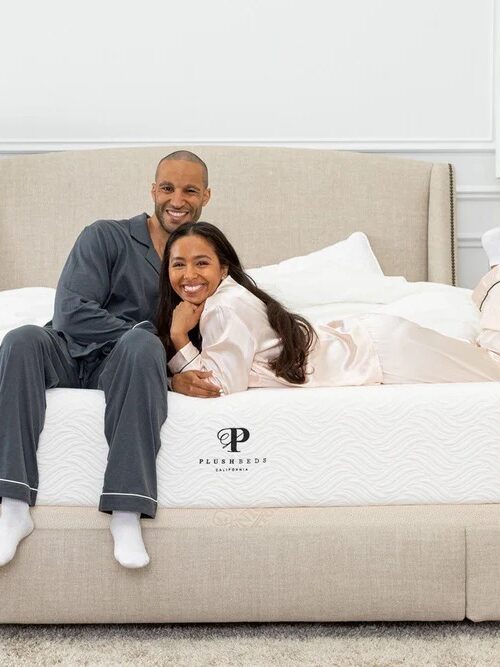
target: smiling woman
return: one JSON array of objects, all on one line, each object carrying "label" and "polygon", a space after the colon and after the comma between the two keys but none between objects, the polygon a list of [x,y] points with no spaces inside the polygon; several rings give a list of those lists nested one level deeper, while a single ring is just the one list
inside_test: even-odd
[{"label": "smiling woman", "polygon": [[178,239],[170,248],[168,266],[168,273],[171,286],[182,301],[173,309],[170,336],[173,345],[177,352],[189,343],[188,332],[196,327],[202,312],[204,303],[208,297],[214,294],[223,279],[227,277],[228,269],[226,265],[222,265],[212,245],[200,236],[189,236]]},{"label": "smiling woman", "polygon": [[215,292],[220,283],[228,274],[227,265],[222,265],[212,245],[206,240],[200,236],[195,235],[178,239],[171,247],[170,252],[168,269],[170,282],[174,290],[180,298],[193,304],[199,305]]},{"label": "smiling woman", "polygon": [[380,313],[364,313],[312,327],[306,320],[289,312],[269,295],[257,287],[243,270],[236,252],[222,232],[212,225],[201,222],[182,225],[171,235],[167,244],[161,275],[159,333],[167,352],[169,370],[175,374],[188,370],[209,371],[223,394],[243,391],[251,387],[300,386],[307,387],[450,382],[500,381],[500,365],[497,352],[500,347],[499,294],[493,289],[499,282],[500,268],[491,270],[474,294],[482,313],[482,332],[474,344],[448,337],[403,318]]},{"label": "smiling woman", "polygon": [[[270,339],[266,351],[267,358],[265,364],[269,375],[279,377],[284,384],[303,384],[306,380],[305,366],[309,351],[315,338],[314,329],[304,318],[288,312],[282,305],[258,287],[244,271],[234,248],[218,228],[208,223],[184,224],[173,232],[166,245],[160,277],[160,296],[158,314],[158,332],[167,352],[173,373],[180,373],[184,368],[183,360],[192,363],[186,356],[194,358],[199,355],[202,343],[198,324],[203,313],[204,325],[209,317],[204,311],[208,299],[221,291],[240,286],[240,307],[246,307],[250,318],[268,334]],[[256,351],[245,327],[238,333],[239,314],[226,308],[221,318],[217,307],[211,314],[210,319],[218,320],[215,329],[223,329],[226,334],[220,346],[213,340],[212,352],[220,363],[216,362],[216,368],[198,369],[212,372],[214,381],[227,393],[248,388],[248,361],[252,362]],[[236,378],[241,378],[241,384],[238,380],[228,383],[220,378],[227,375],[222,369],[228,357],[232,358]],[[204,348],[210,345],[211,335],[207,329],[204,334]],[[242,359],[243,349],[246,353]]]}]

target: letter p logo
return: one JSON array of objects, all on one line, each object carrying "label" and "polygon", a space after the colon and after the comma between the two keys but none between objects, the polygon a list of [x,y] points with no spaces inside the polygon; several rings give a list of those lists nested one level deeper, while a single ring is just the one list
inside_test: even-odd
[{"label": "letter p logo", "polygon": [[238,443],[246,442],[249,438],[249,431],[244,428],[226,428],[221,430],[216,434],[223,448],[228,448],[228,451],[233,452],[240,452],[237,448]]}]

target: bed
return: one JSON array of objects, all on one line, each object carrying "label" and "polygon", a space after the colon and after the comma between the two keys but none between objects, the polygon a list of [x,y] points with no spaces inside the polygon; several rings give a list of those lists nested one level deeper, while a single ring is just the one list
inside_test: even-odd
[{"label": "bed", "polygon": [[[32,511],[37,529],[21,546],[14,561],[0,570],[1,622],[17,623],[312,621],[401,620],[493,620],[500,619],[499,532],[500,474],[500,384],[472,383],[464,385],[418,385],[297,390],[260,389],[209,401],[172,395],[158,460],[160,508],[156,520],[142,522],[151,564],[142,571],[125,570],[114,561],[107,517],[94,509],[107,454],[102,429],[104,402],[100,391],[50,389],[46,423],[39,447],[40,477],[39,505]],[[452,166],[327,150],[200,146],[192,149],[208,162],[213,197],[202,218],[219,225],[239,248],[246,267],[272,266],[284,259],[315,252],[361,231],[367,235],[385,276],[405,277],[372,286],[372,297],[351,295],[350,313],[375,309],[418,319],[451,335],[472,339],[478,326],[469,291],[451,287],[456,281],[456,228]],[[175,147],[153,147],[22,156],[0,159],[0,331],[27,321],[43,324],[62,264],[79,230],[97,218],[126,218],[151,207],[148,192],[157,161]],[[332,304],[297,304],[314,321],[337,314]],[[222,430],[242,439],[237,456],[228,456],[219,436]],[[339,315],[348,306],[337,303]]]}]

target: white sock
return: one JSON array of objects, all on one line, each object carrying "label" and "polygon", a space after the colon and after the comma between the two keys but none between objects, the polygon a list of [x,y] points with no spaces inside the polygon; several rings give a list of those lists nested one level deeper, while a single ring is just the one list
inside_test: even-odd
[{"label": "white sock", "polygon": [[500,264],[500,226],[489,230],[482,235],[481,240],[483,248],[485,251],[489,261],[490,267]]},{"label": "white sock", "polygon": [[143,542],[140,521],[140,514],[128,511],[113,511],[111,519],[110,527],[114,542],[114,555],[117,561],[123,566],[129,568],[141,568],[148,564],[150,559]]},{"label": "white sock", "polygon": [[34,525],[31,517],[28,503],[24,501],[7,497],[3,497],[1,506],[0,527],[0,567],[11,561],[14,557],[18,546],[22,539],[26,537],[32,532]]}]

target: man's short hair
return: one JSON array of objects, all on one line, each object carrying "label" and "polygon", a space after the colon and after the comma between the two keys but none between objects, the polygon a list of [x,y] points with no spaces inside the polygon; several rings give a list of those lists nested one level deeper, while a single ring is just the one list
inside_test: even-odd
[{"label": "man's short hair", "polygon": [[155,176],[155,182],[157,181],[159,169],[163,162],[171,160],[186,161],[198,164],[202,167],[203,184],[206,189],[208,186],[208,168],[203,160],[195,154],[187,150],[178,150],[162,158],[158,164]]}]

